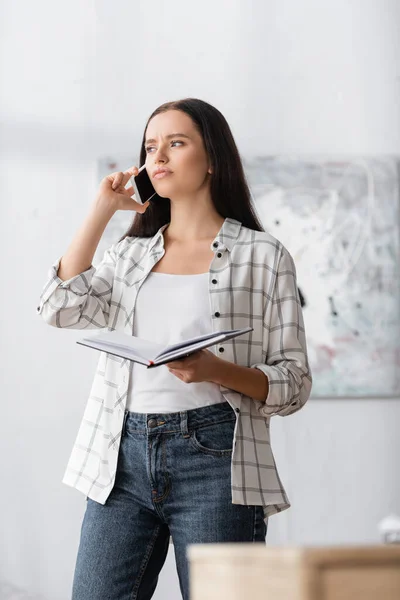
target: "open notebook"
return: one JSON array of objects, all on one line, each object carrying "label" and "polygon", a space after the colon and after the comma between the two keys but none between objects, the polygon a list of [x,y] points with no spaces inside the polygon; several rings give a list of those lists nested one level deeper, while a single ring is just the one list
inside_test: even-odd
[{"label": "open notebook", "polygon": [[252,331],[252,326],[247,328],[214,332],[188,339],[172,345],[165,346],[138,338],[127,334],[115,331],[110,331],[94,334],[77,341],[77,343],[86,346],[112,354],[145,365],[149,368],[156,367],[171,361],[179,359],[190,355],[199,350],[209,347]]}]

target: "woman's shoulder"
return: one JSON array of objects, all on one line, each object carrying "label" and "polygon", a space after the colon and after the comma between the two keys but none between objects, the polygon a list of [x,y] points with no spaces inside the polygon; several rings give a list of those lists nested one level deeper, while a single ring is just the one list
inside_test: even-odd
[{"label": "woman's shoulder", "polygon": [[256,231],[242,226],[241,230],[242,244],[248,245],[249,250],[256,251],[258,256],[261,255],[268,264],[277,264],[278,261],[282,265],[288,264],[293,266],[294,262],[293,257],[287,247],[277,238],[267,231]]},{"label": "woman's shoulder", "polygon": [[275,237],[267,231],[257,231],[246,227],[242,225],[241,232],[241,236],[243,241],[247,242],[252,243],[258,246],[268,248],[280,252],[285,249],[282,243],[279,239]]},{"label": "woman's shoulder", "polygon": [[128,254],[134,254],[138,252],[143,252],[143,248],[144,249],[148,248],[150,244],[154,237],[127,236],[126,236],[121,240],[112,245],[110,249],[114,252],[117,257]]}]

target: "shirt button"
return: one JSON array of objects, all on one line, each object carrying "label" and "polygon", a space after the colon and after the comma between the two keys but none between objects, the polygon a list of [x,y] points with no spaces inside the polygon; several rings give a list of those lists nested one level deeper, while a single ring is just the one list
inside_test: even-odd
[{"label": "shirt button", "polygon": [[222,347],[220,347],[219,350],[220,353],[223,353],[224,352],[224,348]]},{"label": "shirt button", "polygon": [[217,282],[216,278],[215,280],[214,278],[212,281],[213,284],[216,284]]},{"label": "shirt button", "polygon": [[148,422],[148,426],[149,428],[153,428],[157,426],[157,422],[156,419],[150,419]]},{"label": "shirt button", "polygon": [[217,248],[218,246],[218,242],[214,242],[213,245],[213,247]]},{"label": "shirt button", "polygon": [[219,252],[217,255],[217,256],[219,259],[222,255],[223,254]]},{"label": "shirt button", "polygon": [[220,313],[219,312],[215,312],[215,317],[220,317]]},{"label": "shirt button", "polygon": [[238,413],[240,413],[240,409],[239,408],[235,408],[235,412]]}]

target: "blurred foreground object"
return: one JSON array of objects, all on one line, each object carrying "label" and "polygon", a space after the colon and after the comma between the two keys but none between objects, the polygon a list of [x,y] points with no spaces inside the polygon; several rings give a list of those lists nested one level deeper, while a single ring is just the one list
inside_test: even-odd
[{"label": "blurred foreground object", "polygon": [[191,600],[378,600],[400,600],[400,547],[392,546],[276,547],[269,547],[259,543],[236,543],[232,544],[191,544],[188,549],[188,556],[190,567],[190,580]]},{"label": "blurred foreground object", "polygon": [[379,524],[379,529],[381,537],[383,543],[388,544],[400,544],[400,517],[396,515],[392,514],[382,520]]}]

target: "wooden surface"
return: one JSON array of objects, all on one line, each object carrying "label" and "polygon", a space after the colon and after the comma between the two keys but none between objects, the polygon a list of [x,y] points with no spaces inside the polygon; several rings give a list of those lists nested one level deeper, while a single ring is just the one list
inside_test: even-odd
[{"label": "wooden surface", "polygon": [[191,600],[400,600],[400,546],[349,546],[319,547],[272,547],[259,543],[237,543],[233,544],[213,544],[191,545],[188,549],[190,572]]}]

